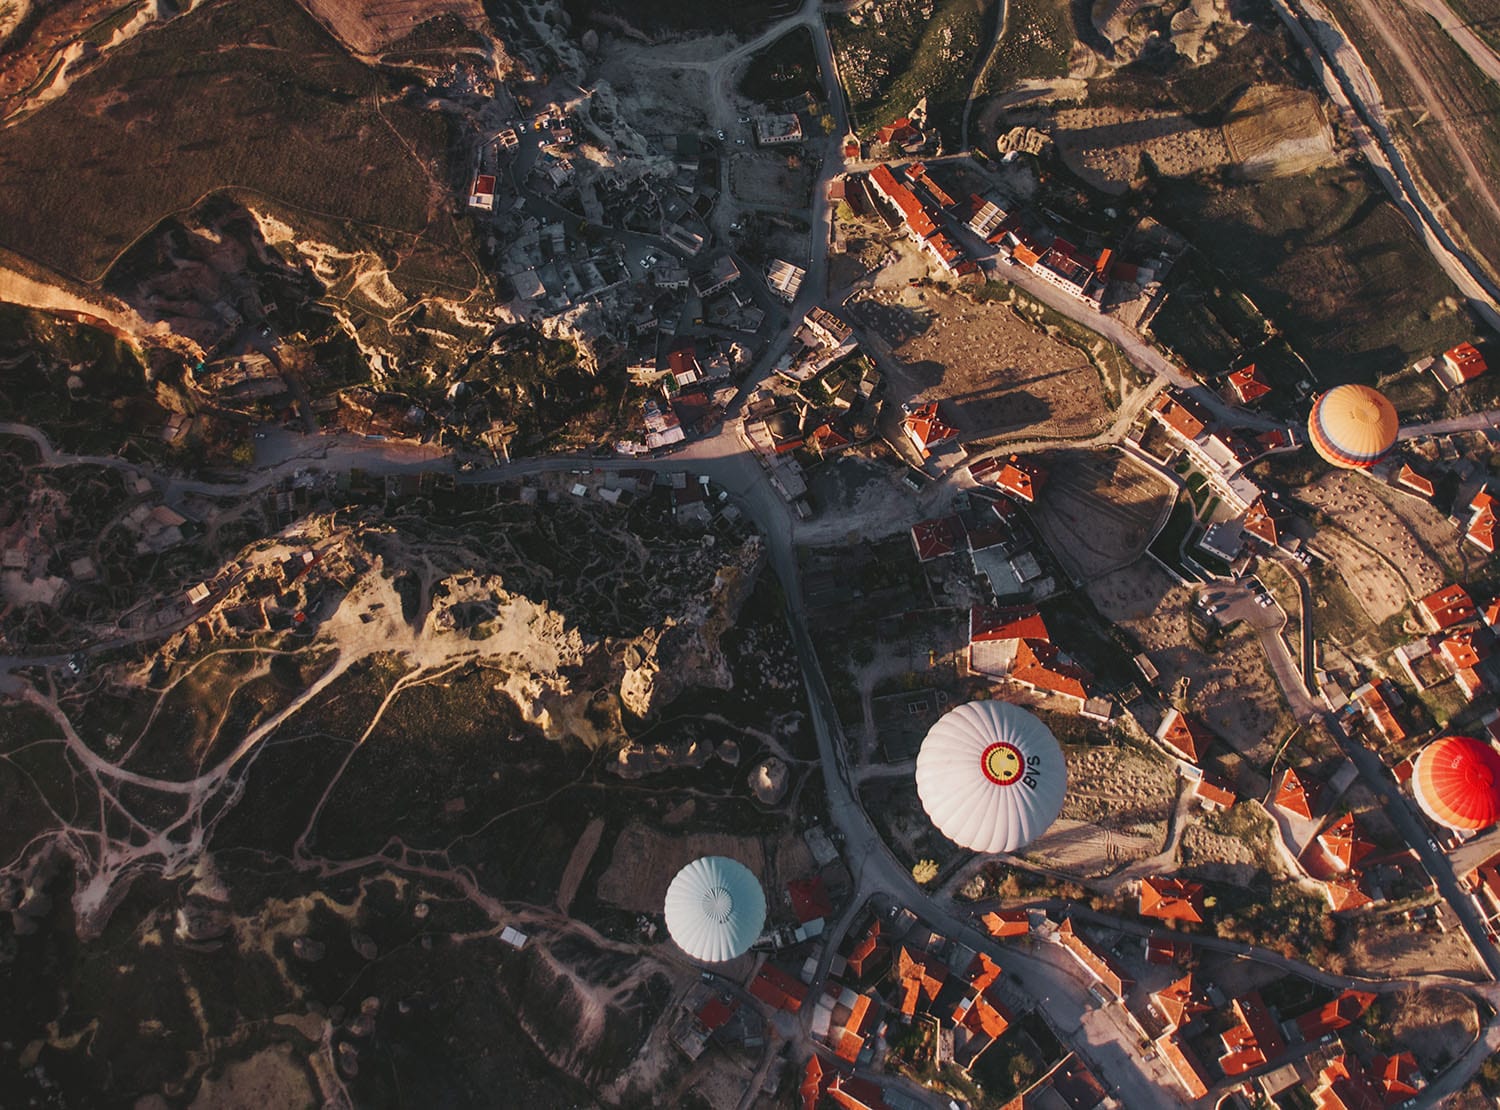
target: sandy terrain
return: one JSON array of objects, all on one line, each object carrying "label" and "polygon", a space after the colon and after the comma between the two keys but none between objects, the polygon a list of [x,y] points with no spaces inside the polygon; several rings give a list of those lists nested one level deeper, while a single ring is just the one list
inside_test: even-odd
[{"label": "sandy terrain", "polygon": [[369,55],[388,47],[410,33],[419,23],[444,15],[456,15],[467,27],[487,28],[487,21],[482,5],[475,0],[302,0],[303,6],[337,37],[357,53]]},{"label": "sandy terrain", "polygon": [[1168,688],[1181,677],[1189,678],[1188,699],[1191,709],[1211,728],[1254,762],[1267,762],[1289,719],[1254,634],[1242,627],[1221,640],[1211,656],[1198,647],[1190,631],[1188,611],[1192,596],[1147,556],[1128,567],[1099,578],[1087,588],[1102,616],[1127,627],[1151,658]]},{"label": "sandy terrain", "polygon": [[1275,857],[1264,858],[1238,837],[1211,832],[1199,821],[1193,820],[1184,831],[1179,843],[1179,858],[1184,867],[1188,867],[1195,878],[1205,878],[1246,886],[1268,866],[1275,868]]},{"label": "sandy terrain", "polygon": [[659,913],[669,882],[685,864],[703,855],[723,855],[740,861],[757,875],[766,875],[766,859],[759,839],[712,833],[693,834],[683,837],[673,837],[638,824],[632,824],[623,831],[613,845],[610,865],[600,877],[597,892],[599,898],[625,909],[649,913]]},{"label": "sandy terrain", "polygon": [[1112,830],[1128,831],[1155,837],[1159,848],[1176,796],[1176,775],[1166,760],[1140,750],[1126,747],[1070,747],[1066,750],[1069,788],[1063,811],[1064,817],[1091,821]]},{"label": "sandy terrain", "polygon": [[1058,819],[1045,834],[1030,844],[1024,853],[1025,857],[1054,870],[1066,872],[1081,879],[1097,878],[1109,874],[1124,864],[1149,857],[1160,848],[1161,840],[1111,831],[1094,824],[1064,817]]},{"label": "sandy terrain", "polygon": [[1305,90],[1256,85],[1246,90],[1233,107],[1221,131],[1234,161],[1240,163],[1241,172],[1248,176],[1283,176],[1306,172],[1333,160],[1332,136],[1316,95]]},{"label": "sandy terrain", "polygon": [[1165,521],[1173,502],[1171,485],[1153,471],[1122,452],[1104,449],[1049,452],[1041,461],[1050,468],[1047,483],[1032,516],[1053,552],[1077,581],[1087,581],[1131,563],[1140,556]]},{"label": "sandy terrain", "polygon": [[1023,429],[1039,437],[1087,437],[1105,428],[1110,413],[1097,372],[1082,352],[1032,326],[1003,303],[978,304],[957,296],[924,289],[925,299],[914,308],[897,303],[894,297],[874,299],[864,295],[849,308],[858,323],[878,334],[900,361],[905,373],[893,374],[889,386],[894,401],[939,399],[944,402],[944,418],[957,427],[964,439],[992,437]]},{"label": "sandy terrain", "polygon": [[250,1058],[229,1064],[218,1077],[205,1079],[192,1106],[217,1110],[260,1110],[263,1106],[298,1107],[315,1105],[317,1100],[306,1068],[293,1057],[291,1046],[283,1043],[266,1048]]}]

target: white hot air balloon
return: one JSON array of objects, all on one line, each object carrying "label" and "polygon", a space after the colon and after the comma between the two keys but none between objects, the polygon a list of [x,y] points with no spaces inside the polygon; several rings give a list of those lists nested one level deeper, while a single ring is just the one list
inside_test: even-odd
[{"label": "white hot air balloon", "polygon": [[664,902],[664,910],[668,931],[680,948],[690,956],[708,962],[722,962],[744,954],[759,935],[764,925],[766,910],[765,898],[758,880],[742,863],[725,857],[707,856],[692,861],[680,870],[669,885]]},{"label": "white hot air balloon", "polygon": [[1066,789],[1066,762],[1058,742],[1046,725],[1029,711],[1004,702],[981,701],[964,704],[944,715],[929,731],[917,756],[916,783],[922,805],[937,829],[961,846],[987,853],[1015,851],[1044,832],[1060,814]]}]

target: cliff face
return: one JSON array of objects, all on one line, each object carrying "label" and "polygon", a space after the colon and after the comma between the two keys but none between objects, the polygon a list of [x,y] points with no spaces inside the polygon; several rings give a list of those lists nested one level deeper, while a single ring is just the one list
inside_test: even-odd
[{"label": "cliff face", "polygon": [[1247,28],[1232,18],[1227,0],[1097,0],[1092,9],[1092,24],[1112,47],[1111,63],[1122,67],[1141,59],[1175,55],[1196,66],[1207,63],[1246,34]]},{"label": "cliff face", "polygon": [[730,689],[734,680],[721,646],[721,637],[732,627],[765,562],[765,547],[757,536],[733,553],[733,560],[720,568],[708,593],[704,597],[690,599],[683,615],[668,617],[661,626],[647,630],[628,644],[622,654],[624,669],[619,688],[621,704],[638,718],[650,719],[687,688]]}]

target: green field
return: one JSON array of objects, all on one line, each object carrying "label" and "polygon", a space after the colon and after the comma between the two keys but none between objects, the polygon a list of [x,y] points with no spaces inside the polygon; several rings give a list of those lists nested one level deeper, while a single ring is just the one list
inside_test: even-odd
[{"label": "green field", "polygon": [[230,190],[251,203],[260,198],[278,209],[368,229],[393,254],[421,243],[462,252],[451,219],[431,202],[447,186],[432,175],[441,173],[448,140],[442,116],[405,105],[377,72],[355,61],[291,0],[214,0],[162,28],[129,41],[57,99],[0,133],[0,245],[67,276],[98,282],[117,255],[166,216],[188,209],[213,190]]},{"label": "green field", "polygon": [[840,72],[848,95],[854,128],[863,136],[908,113],[922,97],[927,97],[928,124],[942,128],[946,136],[954,141],[965,101],[990,40],[995,12],[994,0],[937,0],[931,19],[921,18],[921,5],[906,0],[882,4],[883,22],[877,24],[866,14],[861,25],[842,17],[830,17],[828,21]]}]

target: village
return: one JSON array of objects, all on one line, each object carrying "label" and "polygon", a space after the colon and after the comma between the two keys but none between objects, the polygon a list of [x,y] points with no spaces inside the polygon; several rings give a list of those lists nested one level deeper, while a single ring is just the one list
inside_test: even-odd
[{"label": "village", "polygon": [[[384,654],[410,667],[366,703],[330,697],[328,716],[361,718],[295,844],[257,852],[329,874],[379,865],[430,949],[488,934],[502,945],[473,979],[524,1009],[527,983],[546,981],[587,1042],[631,1056],[617,1073],[679,1104],[881,1108],[1235,1106],[1362,1108],[1433,1105],[1474,1079],[1500,1043],[1500,815],[1444,809],[1430,771],[1441,757],[1481,773],[1500,760],[1500,578],[1493,570],[1500,488],[1500,412],[1486,410],[1496,346],[1480,332],[1390,372],[1424,407],[1319,375],[1261,339],[1221,366],[1191,365],[1156,326],[1199,261],[1172,228],[1059,182],[1063,157],[1104,178],[1124,172],[1033,112],[986,144],[951,153],[920,103],[891,123],[848,129],[835,80],[786,98],[752,99],[717,70],[627,42],[591,61],[621,89],[635,66],[659,65],[688,91],[676,102],[576,83],[582,64],[523,81],[460,62],[432,89],[463,109],[470,149],[460,203],[503,305],[482,358],[552,368],[552,343],[588,356],[512,391],[524,408],[589,397],[589,419],[524,429],[470,405],[479,376],[423,388],[414,375],[348,385],[227,305],[226,339],[185,378],[186,405],[148,430],[155,444],[228,443],[191,478],[140,456],[65,454],[34,430],[0,461],[22,496],[0,518],[0,630],[36,706],[59,718],[123,688],[112,652],[163,641],[138,669],[159,699],[217,657],[329,654],[332,679]],[[515,763],[430,787],[420,759],[403,765],[442,835],[366,844],[362,805],[321,844],[313,826],[397,694],[441,680],[473,683]],[[941,829],[919,784],[922,749],[959,706],[1022,708],[1055,741],[1068,789],[1051,821],[1014,849],[982,851]],[[729,859],[748,876],[764,911],[730,952],[706,956],[673,927],[672,886],[698,862]],[[268,713],[226,741],[223,769],[199,752],[194,809],[226,782],[276,813],[249,769],[282,718]],[[338,1084],[375,1071],[377,1005],[318,1026]],[[307,913],[262,938],[289,981],[319,977]],[[551,1062],[581,1058],[548,1018],[525,1031]],[[716,927],[735,923],[729,878],[700,899]],[[41,882],[0,887],[29,929]],[[176,942],[223,943],[184,909]],[[164,836],[121,856],[190,860]],[[510,820],[536,797],[549,806],[544,832]],[[99,743],[122,764],[139,755],[112,732]],[[438,929],[445,900],[478,913]]]}]

